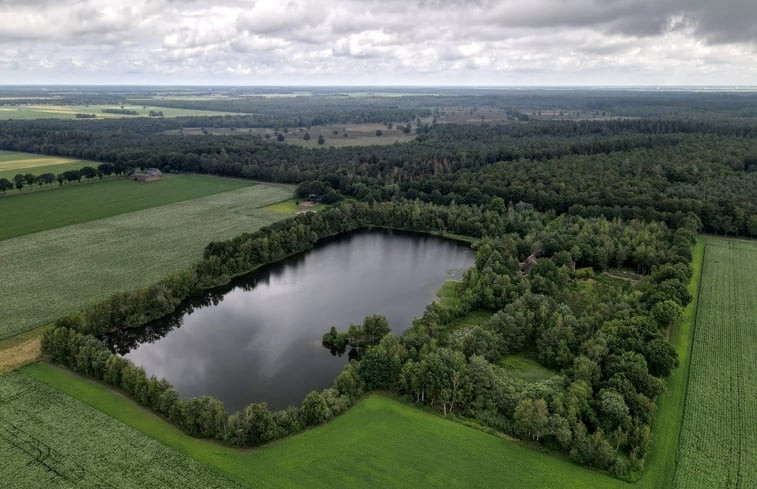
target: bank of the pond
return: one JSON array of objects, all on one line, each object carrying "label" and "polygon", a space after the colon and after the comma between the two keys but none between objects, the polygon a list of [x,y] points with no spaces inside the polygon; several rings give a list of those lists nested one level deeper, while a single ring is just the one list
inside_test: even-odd
[{"label": "bank of the pond", "polygon": [[258,269],[254,272],[235,279],[228,285],[208,291],[202,296],[185,301],[174,313],[140,328],[119,331],[106,337],[114,350],[146,369],[148,375],[165,378],[185,397],[211,395],[221,400],[230,411],[239,410],[251,402],[266,402],[273,410],[299,404],[308,391],[328,388],[344,365],[347,356],[335,357],[320,345],[321,336],[332,325],[343,331],[351,324],[360,324],[365,316],[379,313],[386,316],[395,333],[401,334],[435,297],[435,292],[446,279],[458,277],[474,263],[469,244],[420,233],[372,228],[323,239],[312,249]]}]

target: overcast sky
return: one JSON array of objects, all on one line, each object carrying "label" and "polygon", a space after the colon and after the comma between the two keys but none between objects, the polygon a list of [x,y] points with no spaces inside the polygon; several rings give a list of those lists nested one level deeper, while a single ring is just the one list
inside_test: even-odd
[{"label": "overcast sky", "polygon": [[0,83],[234,84],[461,85],[757,85],[757,0],[432,0],[428,1],[308,0],[0,0]]}]

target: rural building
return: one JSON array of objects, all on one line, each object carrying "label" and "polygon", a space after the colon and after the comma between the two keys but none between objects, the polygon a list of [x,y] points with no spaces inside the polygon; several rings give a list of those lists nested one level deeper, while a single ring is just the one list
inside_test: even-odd
[{"label": "rural building", "polygon": [[142,181],[147,182],[160,180],[162,173],[159,169],[155,168],[148,168],[140,172],[135,172],[130,175],[130,179],[137,181]]}]

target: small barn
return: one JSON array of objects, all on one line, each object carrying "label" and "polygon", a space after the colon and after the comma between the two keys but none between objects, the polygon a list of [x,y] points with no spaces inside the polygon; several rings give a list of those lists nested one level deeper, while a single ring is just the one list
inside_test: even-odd
[{"label": "small barn", "polygon": [[147,168],[140,172],[135,172],[130,175],[131,180],[139,181],[148,182],[160,180],[162,173],[159,169],[155,168]]}]

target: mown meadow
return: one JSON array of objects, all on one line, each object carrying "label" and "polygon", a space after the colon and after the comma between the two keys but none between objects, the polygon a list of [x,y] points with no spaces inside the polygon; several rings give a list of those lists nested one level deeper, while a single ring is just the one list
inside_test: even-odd
[{"label": "mown meadow", "polygon": [[[266,210],[262,207],[291,198],[293,187],[277,184],[260,184],[239,188],[237,181],[230,181],[237,189],[95,220],[38,232],[0,241],[0,271],[11,286],[0,289],[0,301],[5,305],[0,311],[0,339],[29,330],[120,291],[131,290],[152,284],[169,273],[182,270],[199,258],[206,244],[212,240],[227,239],[247,231],[252,231],[287,216]],[[209,183],[199,187],[219,189],[211,177],[181,176],[189,181],[211,179]],[[29,194],[30,202],[60,192],[51,190]],[[148,201],[159,202],[162,198],[157,191],[154,196],[144,196]],[[151,186],[162,182],[153,182],[144,186],[147,190],[161,188]],[[94,184],[83,190],[93,191],[102,184]],[[134,182],[123,182],[136,189],[141,185]],[[123,202],[124,206],[132,205],[128,199]],[[108,188],[111,183],[103,183],[102,188]],[[197,191],[189,188],[187,194]]]}]

